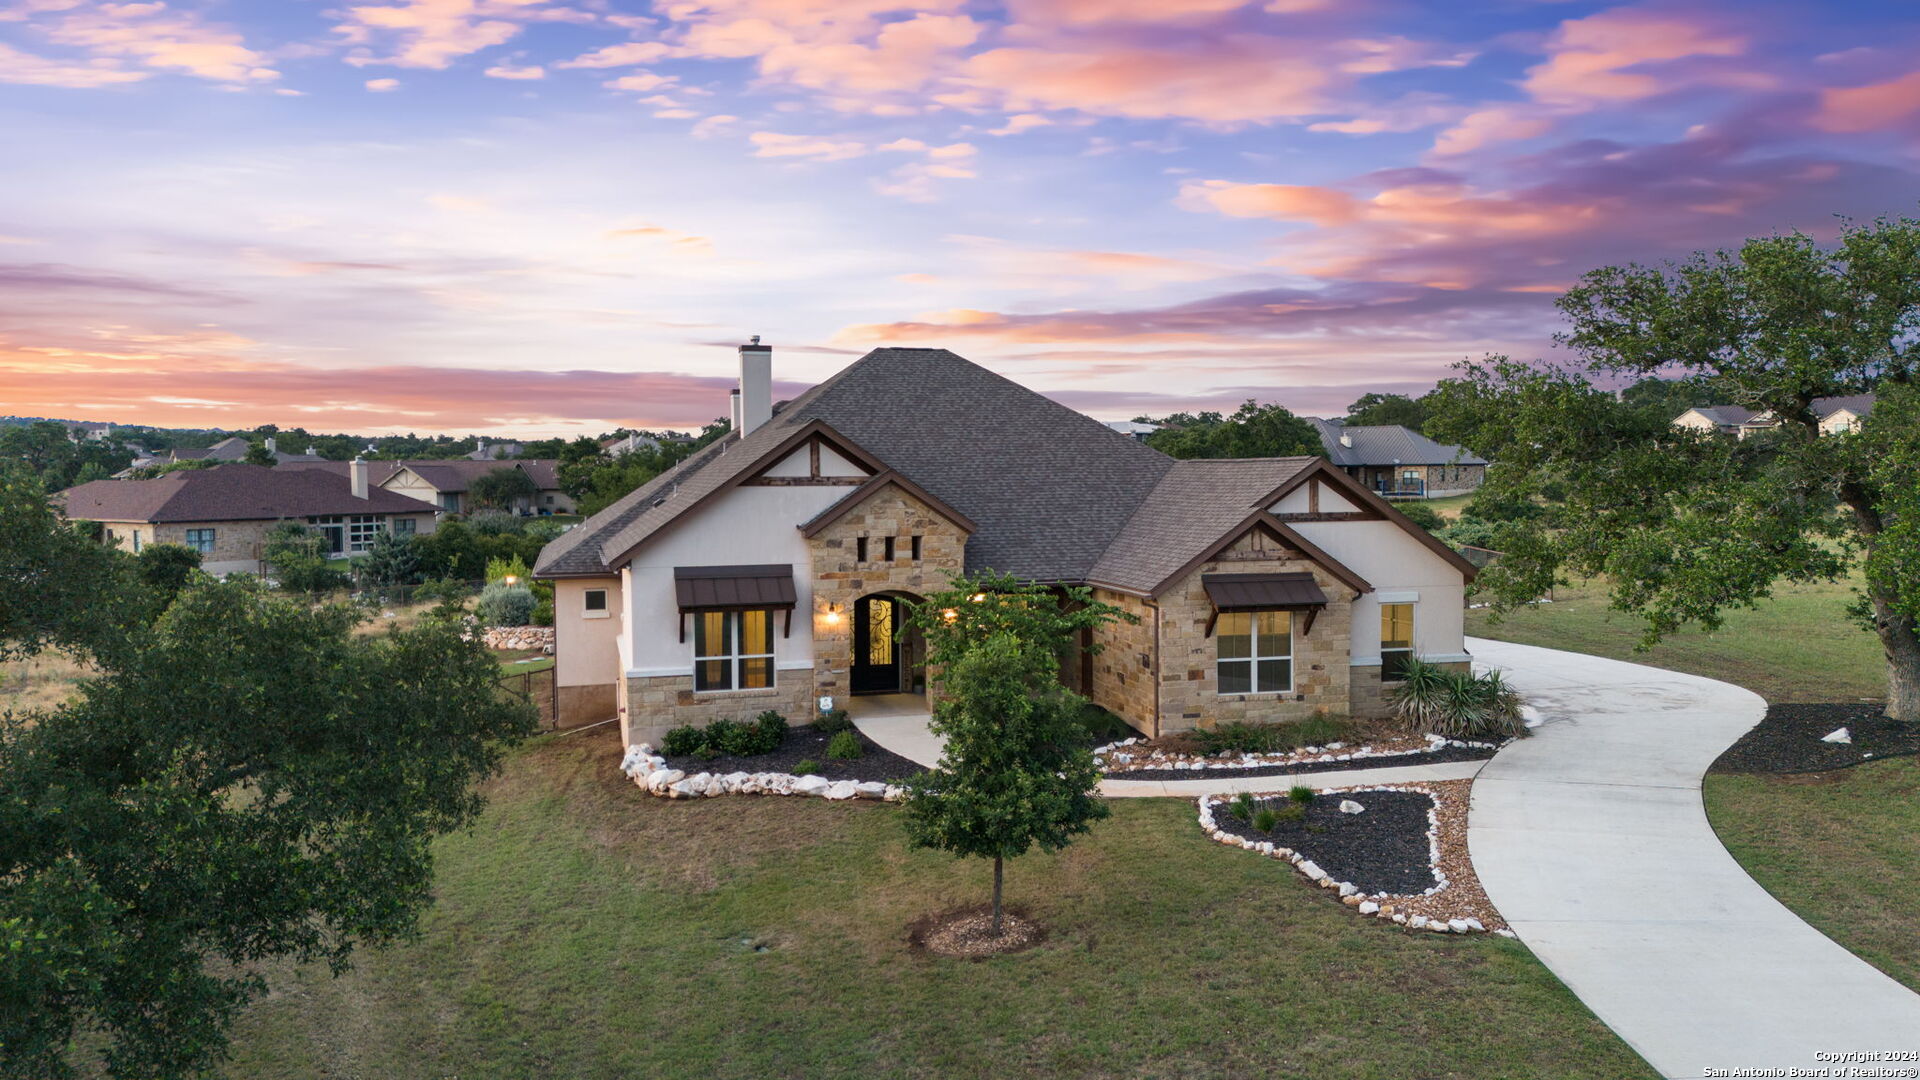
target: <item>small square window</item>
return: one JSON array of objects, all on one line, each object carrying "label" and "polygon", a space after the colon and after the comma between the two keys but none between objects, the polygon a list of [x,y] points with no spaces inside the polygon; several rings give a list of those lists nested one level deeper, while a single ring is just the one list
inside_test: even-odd
[{"label": "small square window", "polygon": [[604,616],[608,611],[608,591],[604,589],[589,589],[584,591],[583,598],[583,612],[588,617]]}]

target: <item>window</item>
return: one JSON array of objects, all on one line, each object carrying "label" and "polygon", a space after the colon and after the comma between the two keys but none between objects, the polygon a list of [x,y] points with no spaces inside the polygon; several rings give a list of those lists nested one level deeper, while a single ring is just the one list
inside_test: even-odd
[{"label": "window", "polygon": [[214,549],[216,530],[211,528],[185,530],[185,542],[188,547],[204,555],[212,553]]},{"label": "window", "polygon": [[449,512],[458,512],[460,496],[457,492],[440,493],[439,500],[442,509]]},{"label": "window", "polygon": [[583,592],[583,618],[604,618],[609,617],[608,603],[608,589],[588,589]]},{"label": "window", "polygon": [[142,539],[140,530],[136,529],[132,531],[132,549],[136,554],[140,552],[142,548]]},{"label": "window", "polygon": [[417,528],[417,522],[414,518],[405,517],[393,519],[393,530],[397,536],[407,537],[415,535]]},{"label": "window", "polygon": [[919,535],[913,535],[910,539],[910,556],[911,560],[917,562],[921,560],[922,556],[922,537]]},{"label": "window", "polygon": [[543,504],[547,506],[554,506],[554,495],[548,494],[543,496]]},{"label": "window", "polygon": [[1263,611],[1259,612],[1228,612],[1220,614],[1216,628],[1216,675],[1219,694],[1284,693],[1293,689],[1291,613],[1286,611]]},{"label": "window", "polygon": [[894,562],[896,557],[896,542],[895,537],[889,536],[883,540],[884,561],[888,563]]},{"label": "window", "polygon": [[765,610],[742,611],[702,611],[696,613],[694,682],[696,690],[703,691],[770,688],[773,684],[773,653],[772,612]]},{"label": "window", "polygon": [[1413,655],[1413,631],[1414,603],[1382,603],[1381,608],[1381,678],[1383,682],[1397,682],[1404,679],[1406,667]]},{"label": "window", "polygon": [[375,537],[381,532],[385,531],[385,518],[377,515],[356,515],[349,518],[347,533],[348,551],[353,552],[365,552],[370,548]]},{"label": "window", "polygon": [[863,536],[856,539],[856,562],[865,564],[868,558],[868,539]]}]

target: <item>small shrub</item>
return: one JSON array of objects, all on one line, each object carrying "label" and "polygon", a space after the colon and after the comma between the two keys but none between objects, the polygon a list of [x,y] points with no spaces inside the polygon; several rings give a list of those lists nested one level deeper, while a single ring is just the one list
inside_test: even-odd
[{"label": "small shrub", "polygon": [[1297,803],[1290,802],[1274,811],[1276,822],[1295,822],[1303,820],[1306,814],[1306,809],[1304,805]]},{"label": "small shrub", "polygon": [[1292,803],[1303,808],[1312,804],[1316,797],[1316,793],[1309,787],[1302,785],[1297,785],[1289,788],[1288,797]]},{"label": "small shrub", "polygon": [[720,756],[720,751],[711,745],[704,744],[693,755],[705,761],[711,761]]},{"label": "small shrub", "polygon": [[1405,503],[1396,507],[1406,517],[1421,528],[1431,533],[1443,528],[1445,523],[1439,514],[1429,506],[1419,503]]},{"label": "small shrub", "polygon": [[776,710],[767,710],[758,715],[755,722],[760,732],[763,745],[767,746],[763,753],[777,748],[784,739],[789,726],[785,717]]},{"label": "small shrub", "polygon": [[1227,812],[1241,821],[1248,821],[1254,812],[1255,802],[1250,793],[1240,792],[1228,803]]},{"label": "small shrub", "polygon": [[554,625],[554,602],[550,599],[540,599],[536,603],[531,616],[532,625],[550,627]]},{"label": "small shrub", "polygon": [[835,760],[854,760],[862,756],[863,748],[856,733],[851,728],[836,733],[829,741],[826,753],[828,758]]},{"label": "small shrub", "polygon": [[1086,727],[1089,737],[1096,746],[1123,740],[1137,734],[1131,726],[1107,710],[1090,702],[1083,702],[1079,712],[1081,723]]},{"label": "small shrub", "polygon": [[801,775],[817,774],[820,768],[819,762],[809,758],[798,761],[792,768],[792,774]]},{"label": "small shrub", "polygon": [[484,587],[474,611],[485,626],[517,627],[530,625],[537,602],[532,590],[525,585],[506,585],[500,581]]},{"label": "small shrub", "polygon": [[1346,717],[1320,713],[1302,720],[1270,724],[1256,724],[1243,721],[1232,721],[1208,730],[1195,731],[1194,735],[1205,753],[1214,754],[1224,751],[1238,753],[1279,753],[1307,746],[1321,745],[1344,738],[1353,731],[1353,722]]},{"label": "small shrub", "polygon": [[522,521],[515,515],[498,510],[484,509],[468,515],[466,519],[467,526],[475,533],[484,536],[492,536],[519,533],[523,527]]},{"label": "small shrub", "polygon": [[1264,832],[1271,832],[1279,822],[1280,818],[1278,813],[1275,809],[1269,807],[1261,809],[1254,814],[1252,824],[1255,829]]},{"label": "small shrub", "polygon": [[748,744],[752,738],[752,733],[733,720],[721,719],[709,723],[702,732],[704,745],[725,754],[738,755],[751,752]]},{"label": "small shrub", "polygon": [[662,756],[671,757],[689,756],[698,751],[706,742],[705,736],[701,729],[687,725],[670,729],[663,738],[661,744]]},{"label": "small shrub", "polygon": [[819,714],[814,725],[817,730],[823,733],[832,734],[851,729],[853,724],[847,710],[843,708],[836,708]]}]

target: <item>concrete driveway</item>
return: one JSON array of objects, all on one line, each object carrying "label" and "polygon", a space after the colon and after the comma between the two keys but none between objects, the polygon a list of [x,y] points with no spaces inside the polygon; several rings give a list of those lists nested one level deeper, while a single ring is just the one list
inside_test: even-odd
[{"label": "concrete driveway", "polygon": [[[1765,702],[1747,690],[1709,679],[1578,654],[1472,638],[1468,647],[1482,666],[1502,669],[1546,719],[1536,737],[1506,748],[1481,770],[1473,787],[1468,837],[1476,871],[1494,905],[1535,954],[1607,1024],[1667,1078],[1736,1075],[1739,1068],[1814,1069],[1836,1063],[1821,1053],[1920,1051],[1920,997],[1840,947],[1789,912],[1751,879],[1722,847],[1707,821],[1700,790],[1701,776],[1717,755],[1764,716]],[[1920,1068],[1920,1061],[1882,1060],[1867,1067]]]}]

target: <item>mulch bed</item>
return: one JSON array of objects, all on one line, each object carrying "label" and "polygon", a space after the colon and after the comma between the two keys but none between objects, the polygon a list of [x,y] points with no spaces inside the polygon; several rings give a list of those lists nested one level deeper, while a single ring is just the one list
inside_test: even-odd
[{"label": "mulch bed", "polygon": [[1003,909],[1002,932],[996,936],[992,931],[991,905],[972,905],[965,908],[921,919],[909,928],[909,943],[913,947],[943,956],[964,959],[983,959],[990,956],[1023,951],[1039,944],[1045,935],[1043,928],[1030,918],[1009,908]]},{"label": "mulch bed", "polygon": [[[1717,773],[1788,774],[1822,772],[1851,767],[1869,761],[1920,753],[1920,724],[1901,724],[1886,717],[1878,704],[1769,704],[1765,719],[1720,755],[1709,771]],[[1823,743],[1822,738],[1840,727],[1848,728],[1852,743]]]},{"label": "mulch bed", "polygon": [[1497,751],[1491,748],[1445,747],[1438,750],[1369,756],[1343,761],[1324,761],[1260,766],[1193,769],[1144,769],[1109,771],[1103,774],[1107,779],[1152,781],[1279,776],[1311,773],[1408,766],[1490,759]]},{"label": "mulch bed", "polygon": [[826,752],[831,736],[809,725],[790,727],[780,747],[767,754],[748,756],[722,755],[709,760],[693,756],[668,757],[668,766],[692,775],[699,773],[765,772],[792,773],[798,763],[810,759],[818,766],[810,772],[831,780],[897,782],[926,770],[919,764],[886,750],[856,730],[863,752],[861,758],[850,760],[829,759]]},{"label": "mulch bed", "polygon": [[[1281,822],[1270,832],[1263,832],[1229,814],[1225,805],[1213,808],[1217,827],[1240,838],[1272,842],[1298,852],[1326,871],[1335,880],[1349,882],[1366,894],[1417,895],[1439,883],[1431,871],[1428,812],[1436,804],[1424,793],[1391,791],[1361,791],[1351,795],[1323,794],[1313,800],[1303,820]],[[1338,809],[1339,801],[1349,797],[1366,807],[1362,814],[1342,814]],[[1269,805],[1276,810],[1287,804],[1286,798],[1255,799],[1255,810]]]}]

